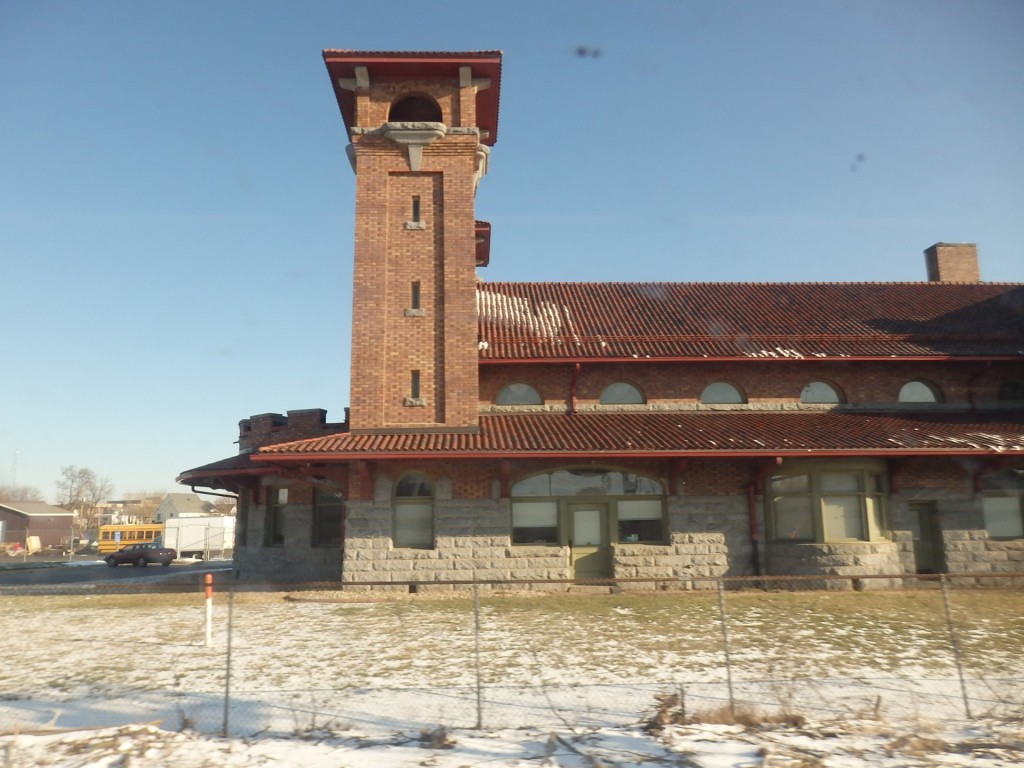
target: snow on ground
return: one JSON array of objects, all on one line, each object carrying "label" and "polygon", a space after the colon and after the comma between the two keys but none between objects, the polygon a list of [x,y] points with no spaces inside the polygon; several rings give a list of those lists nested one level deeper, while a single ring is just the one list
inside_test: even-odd
[{"label": "snow on ground", "polygon": [[[210,646],[206,646],[202,595],[104,594],[102,588],[66,596],[0,595],[10,633],[0,674],[0,766],[123,767],[142,765],[332,767],[394,766],[505,767],[682,766],[1006,766],[1024,764],[1024,627],[1021,595],[996,593],[993,607],[968,592],[958,598],[971,612],[960,634],[972,717],[967,717],[938,593],[729,596],[732,673],[725,675],[719,608],[714,595],[483,598],[478,617],[465,596],[379,600],[239,592],[229,614],[223,593],[216,596]],[[730,684],[739,717],[729,717]]]},{"label": "snow on ground", "polygon": [[1019,722],[999,722],[889,725],[874,721],[754,728],[737,725],[675,725],[656,736],[635,728],[602,729],[577,733],[562,729],[438,730],[416,734],[371,735],[354,732],[314,731],[290,738],[223,738],[144,725],[44,734],[16,734],[0,736],[0,764],[10,768],[57,766],[64,768],[109,768],[135,766],[188,766],[192,768],[327,768],[411,768],[415,767],[460,768],[483,766],[490,768],[652,768],[656,766],[687,766],[693,768],[799,768],[902,768],[928,766],[1004,768],[1024,764],[1024,729]]}]

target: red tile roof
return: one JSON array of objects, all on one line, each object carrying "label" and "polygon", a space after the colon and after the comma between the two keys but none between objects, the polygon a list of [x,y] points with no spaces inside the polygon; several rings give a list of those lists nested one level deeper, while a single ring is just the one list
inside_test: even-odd
[{"label": "red tile roof", "polygon": [[834,410],[830,411],[769,412],[757,411],[606,412],[493,414],[480,416],[480,433],[338,434],[263,447],[254,460],[335,460],[385,458],[475,458],[643,456],[753,456],[834,455],[1007,454],[1024,458],[1024,414],[1021,410],[993,412],[873,413]]},{"label": "red tile roof", "polygon": [[762,358],[1024,356],[1024,286],[1017,284],[881,283],[479,283],[478,288],[479,355],[482,363],[515,360]]}]

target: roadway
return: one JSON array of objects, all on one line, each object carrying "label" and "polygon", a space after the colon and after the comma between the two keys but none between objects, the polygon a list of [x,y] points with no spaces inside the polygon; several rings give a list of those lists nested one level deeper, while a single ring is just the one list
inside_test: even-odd
[{"label": "roadway", "polygon": [[[149,584],[157,584],[164,580],[181,581],[188,584],[201,583],[201,574],[208,572],[223,573],[218,580],[225,578],[232,565],[229,560],[195,561],[177,561],[166,567],[154,564],[144,568],[128,565],[111,568],[94,556],[79,556],[70,561],[40,559],[36,556],[25,558],[8,558],[14,562],[0,562],[0,587],[60,585],[77,585],[95,583],[114,583],[132,580]],[[195,582],[187,574],[195,573]]]}]

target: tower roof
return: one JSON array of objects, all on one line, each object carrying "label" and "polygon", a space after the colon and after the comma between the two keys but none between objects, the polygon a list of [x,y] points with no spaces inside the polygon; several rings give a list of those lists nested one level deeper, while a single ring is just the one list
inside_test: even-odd
[{"label": "tower roof", "polygon": [[490,78],[490,87],[477,91],[477,126],[487,132],[481,143],[493,146],[497,140],[498,114],[502,52],[498,51],[454,52],[403,52],[359,51],[339,49],[325,49],[323,55],[347,130],[353,126],[355,117],[355,93],[339,85],[339,80],[356,78],[356,67],[366,67],[372,83],[375,79],[389,79],[449,78],[458,80],[460,67],[470,66],[474,78]]}]

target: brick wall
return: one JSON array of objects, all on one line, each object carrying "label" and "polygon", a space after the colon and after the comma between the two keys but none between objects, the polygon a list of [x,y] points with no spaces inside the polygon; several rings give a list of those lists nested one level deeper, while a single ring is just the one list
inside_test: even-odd
[{"label": "brick wall", "polygon": [[[475,289],[475,197],[479,140],[471,133],[448,134],[422,147],[420,171],[411,172],[410,149],[376,133],[357,133],[351,137],[357,163],[351,385],[351,427],[355,432],[409,428],[475,429],[477,422],[478,382],[477,373]],[[405,94],[425,95],[437,100],[446,124],[458,126],[473,118],[472,99],[462,98],[456,81],[411,81],[376,84],[357,98],[357,125],[371,130],[386,122],[391,102]],[[410,299],[412,282],[421,284],[422,306],[411,313]],[[421,220],[412,222],[412,197],[420,198]],[[418,371],[420,392],[412,392],[412,371]]]},{"label": "brick wall", "polygon": [[[995,365],[953,361],[930,363],[907,361],[864,362],[852,363],[779,360],[754,363],[616,363],[583,365],[576,383],[577,407],[584,408],[598,404],[603,388],[616,381],[627,381],[638,387],[652,406],[696,405],[705,386],[715,381],[727,381],[738,387],[752,406],[769,407],[798,404],[803,387],[813,381],[826,381],[837,387],[849,403],[882,404],[897,402],[901,386],[911,380],[927,380],[940,388],[946,403],[995,402],[1002,382],[1024,379],[1024,363],[1002,363]],[[572,392],[574,369],[572,365],[539,364],[528,366],[485,365],[480,367],[480,403],[486,407],[493,403],[502,387],[512,382],[525,382],[536,388],[548,405],[560,407],[568,403]]]},{"label": "brick wall", "polygon": [[328,411],[321,409],[288,410],[287,415],[276,413],[265,413],[252,416],[239,422],[239,453],[247,453],[261,446],[326,435],[345,431],[348,425],[344,422],[328,423],[326,417]]}]

